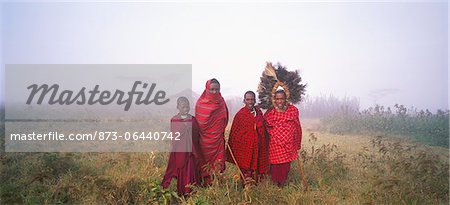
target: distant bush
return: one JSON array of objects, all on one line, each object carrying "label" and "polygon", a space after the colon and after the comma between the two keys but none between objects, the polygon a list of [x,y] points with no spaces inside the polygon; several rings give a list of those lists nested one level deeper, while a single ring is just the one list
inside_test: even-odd
[{"label": "distant bush", "polygon": [[405,106],[396,104],[393,111],[390,107],[386,108],[378,105],[362,111],[361,112],[348,106],[344,106],[331,116],[327,117],[322,120],[322,129],[334,133],[343,134],[347,133],[374,134],[383,134],[408,136],[413,140],[434,146],[449,147],[449,110],[445,111],[439,110],[434,114],[427,110],[407,109]]},{"label": "distant bush", "polygon": [[340,98],[331,95],[329,96],[324,96],[316,97],[306,96],[302,101],[302,102],[297,105],[301,113],[301,118],[323,118],[332,115],[337,112],[343,107],[347,107],[353,110],[359,110],[360,106],[359,99],[355,98],[356,97],[350,98],[346,97]]}]

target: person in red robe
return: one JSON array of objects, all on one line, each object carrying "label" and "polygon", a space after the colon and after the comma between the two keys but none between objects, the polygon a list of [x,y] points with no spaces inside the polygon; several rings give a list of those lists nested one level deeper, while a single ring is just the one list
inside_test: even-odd
[{"label": "person in red robe", "polygon": [[227,161],[231,163],[237,163],[237,165],[245,177],[244,183],[253,180],[253,182],[257,182],[263,174],[268,173],[269,169],[268,146],[268,138],[266,138],[266,132],[263,115],[261,110],[255,106],[255,93],[251,91],[247,91],[244,95],[244,100],[245,106],[238,111],[234,118],[231,129],[228,142],[231,150],[227,150]]},{"label": "person in red robe", "polygon": [[171,119],[171,131],[174,137],[176,132],[180,132],[179,139],[181,140],[173,140],[171,154],[170,152],[167,168],[162,183],[162,187],[166,189],[170,186],[171,180],[176,177],[177,180],[177,191],[180,196],[188,196],[192,190],[190,186],[193,185],[198,185],[200,181],[199,167],[198,165],[201,160],[201,155],[199,149],[199,127],[195,117],[189,114],[190,107],[188,99],[184,97],[177,98],[177,108],[180,112]]},{"label": "person in red robe", "polygon": [[212,176],[216,173],[222,173],[225,168],[225,138],[224,134],[228,121],[228,110],[225,102],[220,92],[220,83],[215,79],[207,80],[206,88],[196,103],[195,114],[197,120],[199,124],[200,132],[200,148],[203,158],[201,173],[205,185],[210,185],[212,181]]},{"label": "person in red robe", "polygon": [[283,186],[287,179],[288,174],[290,170],[290,163],[298,157],[298,152],[301,148],[302,130],[299,118],[299,112],[297,108],[291,104],[288,103],[286,99],[286,93],[282,90],[275,91],[275,99],[274,108],[266,112],[264,116],[266,121],[266,126],[270,136],[269,147],[269,159],[271,166],[271,179],[279,186]]}]

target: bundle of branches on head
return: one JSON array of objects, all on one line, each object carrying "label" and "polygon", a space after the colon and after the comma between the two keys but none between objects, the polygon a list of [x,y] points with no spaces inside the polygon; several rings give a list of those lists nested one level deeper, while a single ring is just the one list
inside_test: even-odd
[{"label": "bundle of branches on head", "polygon": [[275,93],[279,90],[284,90],[288,102],[294,104],[295,104],[301,101],[305,91],[306,84],[301,84],[301,78],[299,75],[297,70],[293,71],[289,71],[278,62],[274,67],[271,62],[267,62],[258,87],[258,97],[260,101],[259,106],[263,109],[270,109],[274,107],[275,99]]}]

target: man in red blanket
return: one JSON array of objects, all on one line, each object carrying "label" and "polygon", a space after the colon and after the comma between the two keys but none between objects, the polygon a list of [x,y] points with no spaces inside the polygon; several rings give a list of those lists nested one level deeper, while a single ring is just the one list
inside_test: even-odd
[{"label": "man in red blanket", "polygon": [[271,166],[271,176],[273,181],[279,186],[283,186],[287,179],[288,174],[290,170],[290,163],[298,157],[298,152],[301,148],[302,132],[299,117],[299,112],[297,108],[291,104],[287,103],[286,94],[282,89],[275,92],[275,99],[274,108],[266,112],[264,116],[266,121],[267,129],[270,136],[269,149],[269,159]]},{"label": "man in red blanket", "polygon": [[171,132],[175,135],[176,131],[180,133],[179,141],[172,141],[172,149],[169,157],[167,169],[162,182],[163,188],[168,188],[173,178],[177,178],[177,191],[180,196],[187,196],[193,190],[188,186],[193,185],[198,185],[200,180],[199,169],[198,164],[201,159],[199,148],[199,130],[197,122],[195,118],[189,114],[190,107],[188,99],[184,97],[180,97],[177,101],[177,106],[179,113],[171,119]]},{"label": "man in red blanket", "polygon": [[199,124],[200,132],[200,148],[203,158],[203,164],[201,170],[201,175],[204,180],[204,185],[210,185],[212,181],[212,177],[214,173],[222,173],[225,168],[225,138],[224,134],[228,121],[228,110],[224,100],[220,93],[220,83],[215,79],[207,80],[206,88],[196,103],[195,114],[197,120]]},{"label": "man in red blanket", "polygon": [[[249,182],[250,178],[256,182],[262,175],[267,173],[269,169],[268,150],[268,140],[266,137],[266,132],[263,115],[260,109],[255,107],[255,93],[251,91],[247,91],[244,96],[245,107],[241,108],[237,113],[234,118],[228,142],[232,152],[227,151],[227,162],[236,163],[245,177],[244,182]],[[232,155],[234,155],[236,162],[234,160]]]}]

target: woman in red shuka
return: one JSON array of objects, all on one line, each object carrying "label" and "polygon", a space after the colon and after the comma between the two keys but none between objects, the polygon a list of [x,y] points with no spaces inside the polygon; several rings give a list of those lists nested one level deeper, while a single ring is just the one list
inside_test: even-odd
[{"label": "woman in red shuka", "polygon": [[205,185],[210,185],[212,181],[212,177],[214,173],[222,173],[225,168],[225,138],[224,134],[228,121],[228,110],[224,100],[220,93],[220,83],[214,78],[207,81],[205,90],[204,91],[196,103],[195,114],[197,120],[199,124],[200,132],[200,148],[203,158],[203,162],[201,168],[201,174]]},{"label": "woman in red shuka", "polygon": [[274,108],[266,112],[264,116],[266,121],[267,129],[270,136],[269,149],[269,159],[271,166],[271,171],[270,169],[272,180],[279,186],[283,186],[287,179],[288,174],[290,170],[290,163],[298,157],[298,151],[301,147],[302,131],[299,118],[299,112],[297,108],[291,104],[287,103],[286,94],[282,89],[275,92],[275,99]]},{"label": "woman in red shuka", "polygon": [[260,109],[255,107],[255,93],[251,91],[247,91],[244,96],[244,100],[245,106],[238,111],[234,118],[228,142],[230,146],[232,153],[228,150],[227,155],[227,161],[231,163],[235,163],[231,155],[234,155],[237,164],[246,179],[244,180],[252,179],[256,181],[260,178],[260,176],[267,173],[269,168],[268,153],[268,140],[266,137],[266,130],[264,124],[264,120],[262,112]]},{"label": "woman in red shuka", "polygon": [[190,107],[188,99],[184,97],[177,98],[177,108],[180,112],[171,119],[171,132],[173,133],[180,132],[180,140],[173,141],[172,145],[172,149],[169,157],[167,169],[162,182],[163,188],[168,188],[173,178],[177,178],[177,191],[180,196],[188,196],[192,190],[189,186],[192,185],[198,185],[200,180],[199,169],[198,164],[201,159],[201,156],[199,150],[199,130],[197,122],[193,116],[189,114]]}]

